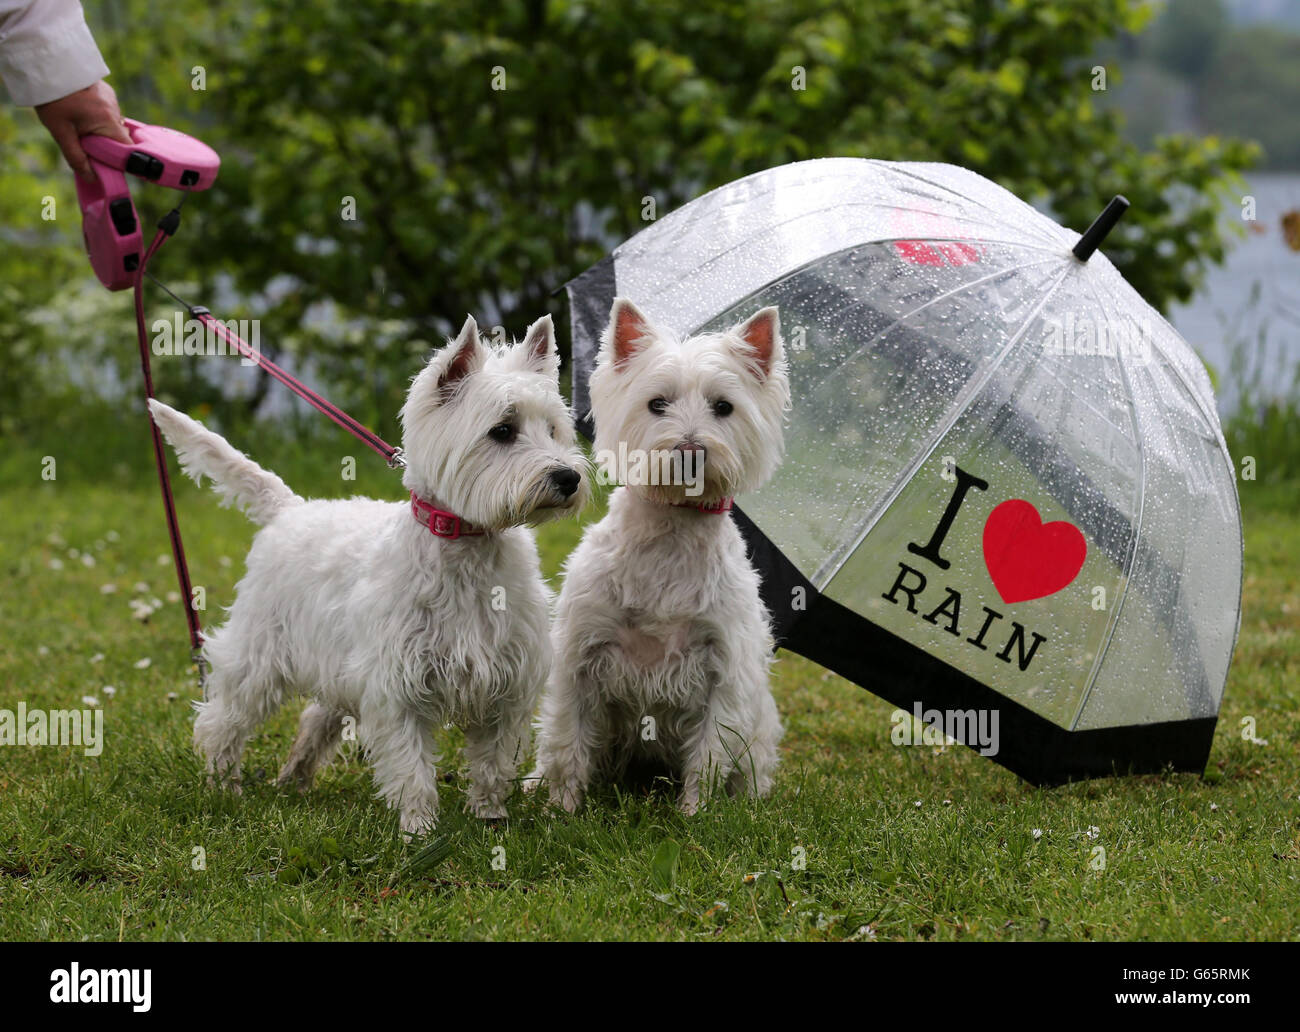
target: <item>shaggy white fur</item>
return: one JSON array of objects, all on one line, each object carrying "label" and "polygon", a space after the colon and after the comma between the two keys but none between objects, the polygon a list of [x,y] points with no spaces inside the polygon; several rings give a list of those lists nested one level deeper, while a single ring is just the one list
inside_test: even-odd
[{"label": "shaggy white fur", "polygon": [[680,809],[693,814],[713,783],[763,796],[771,786],[782,728],[768,682],[773,643],[756,576],[732,517],[702,512],[699,507],[760,486],[780,462],[789,391],[777,310],[768,307],[726,333],[701,335],[679,342],[654,328],[630,301],[617,299],[590,384],[598,453],[693,452],[704,459],[703,493],[690,496],[682,484],[629,484],[614,491],[608,515],[588,531],[568,561],[553,631],[556,660],[538,719],[538,761],[527,788],[546,782],[552,801],[573,812],[596,773],[618,776],[634,758],[664,764],[681,779]]},{"label": "shaggy white fur", "polygon": [[437,537],[415,519],[409,504],[363,499],[306,501],[199,423],[154,400],[150,411],[191,477],[209,476],[227,504],[234,502],[263,527],[254,540],[228,621],[208,635],[204,651],[212,667],[208,701],[199,704],[194,736],[213,776],[238,790],[242,750],[251,733],[295,691],[312,695],[280,783],[309,787],[316,770],[333,756],[349,718],[366,752],[381,796],[399,811],[402,831],[420,834],[435,825],[438,805],[434,727],[453,722],[464,730],[471,781],[466,804],[480,818],[501,818],[526,741],[528,723],[552,660],[547,628],[549,600],[529,524],[576,513],[589,495],[585,461],[575,444],[571,416],[558,390],[558,360],[550,316],[533,324],[522,344],[493,349],[481,343],[473,320],[415,376],[402,412],[406,488],[485,532],[452,540]]}]

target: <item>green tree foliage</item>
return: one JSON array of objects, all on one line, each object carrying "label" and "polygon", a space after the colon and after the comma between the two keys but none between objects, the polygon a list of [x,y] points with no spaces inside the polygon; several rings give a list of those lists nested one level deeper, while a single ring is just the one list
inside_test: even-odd
[{"label": "green tree foliage", "polygon": [[[1244,142],[1167,137],[1146,153],[1121,139],[1117,115],[1099,110],[1089,55],[1098,41],[1141,28],[1147,13],[1129,0],[886,0],[837,6],[817,0],[549,0],[267,0],[215,7],[193,1],[118,0],[105,5],[100,35],[126,112],[194,131],[221,150],[225,164],[214,191],[187,204],[184,228],[158,262],[164,278],[238,301],[220,314],[262,316],[264,342],[309,356],[314,378],[385,430],[420,352],[470,312],[514,332],[557,301],[550,293],[642,225],[648,197],[660,217],[707,188],[782,162],[831,155],[954,162],[974,168],[1082,230],[1114,192],[1125,192],[1135,207],[1107,244],[1107,253],[1158,308],[1191,295],[1206,264],[1221,260],[1227,245],[1216,214],[1254,153]],[[49,265],[38,247],[17,258],[4,283],[24,282]],[[5,189],[52,169],[52,155],[41,170],[5,160]],[[207,91],[191,90],[192,68],[205,67]],[[193,373],[184,390],[201,393],[213,387]],[[140,189],[140,204],[158,206],[157,191]],[[60,261],[74,246],[66,219]]]},{"label": "green tree foliage", "polygon": [[1185,77],[1198,79],[1204,76],[1214,59],[1221,42],[1230,30],[1230,18],[1222,0],[1169,0],[1151,29],[1151,45],[1154,56],[1169,70]]},{"label": "green tree foliage", "polygon": [[1203,89],[1203,103],[1207,119],[1214,126],[1251,126],[1252,134],[1262,146],[1269,166],[1294,169],[1300,168],[1300,35],[1261,26],[1235,31],[1223,46],[1206,79]]},{"label": "green tree foliage", "polygon": [[[1206,134],[1247,135],[1263,146],[1263,160],[1267,168],[1286,170],[1300,169],[1300,34],[1292,28],[1300,17],[1300,3],[1293,12],[1284,5],[1237,3],[1235,13],[1221,0],[1166,0],[1151,26],[1139,36],[1126,35],[1098,47],[1098,54],[1122,55],[1124,78],[1121,89],[1109,93],[1106,106],[1125,112],[1125,136],[1139,146],[1149,145],[1159,134],[1191,128]],[[1247,15],[1270,18],[1268,24],[1241,24]]]},{"label": "green tree foliage", "polygon": [[58,223],[61,203],[65,219],[72,219],[77,208],[68,208],[70,190],[61,190],[51,196],[43,171],[50,165],[48,151],[29,128],[23,133],[13,120],[0,115],[0,149],[4,162],[0,177],[0,360],[5,365],[0,380],[0,437],[14,430],[26,394],[44,373],[46,333],[38,315],[55,296],[61,280],[83,274],[81,260]]}]

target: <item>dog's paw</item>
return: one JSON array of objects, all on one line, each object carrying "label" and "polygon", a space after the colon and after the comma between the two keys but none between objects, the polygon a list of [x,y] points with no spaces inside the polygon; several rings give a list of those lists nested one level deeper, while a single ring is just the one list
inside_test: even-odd
[{"label": "dog's paw", "polygon": [[400,821],[400,827],[404,841],[409,842],[431,833],[435,830],[437,823],[437,813],[417,812],[403,812]]},{"label": "dog's paw", "polygon": [[508,810],[503,802],[485,800],[466,805],[468,810],[477,818],[488,821],[506,819]]},{"label": "dog's paw", "polygon": [[553,789],[551,793],[551,800],[566,812],[573,815],[582,805],[583,799],[583,791],[581,787],[572,784],[568,784],[559,787],[558,791]]},{"label": "dog's paw", "polygon": [[312,786],[314,779],[310,774],[305,774],[286,765],[277,778],[276,786],[281,789],[294,789],[300,794],[306,794]]},{"label": "dog's paw", "polygon": [[235,796],[242,796],[242,782],[239,776],[221,776],[210,773],[207,777],[207,786],[210,790],[219,791],[226,791]]},{"label": "dog's paw", "polygon": [[520,779],[520,788],[526,794],[530,795],[535,794],[542,783],[543,779],[540,772],[534,771],[532,774]]},{"label": "dog's paw", "polygon": [[678,799],[677,808],[684,816],[693,816],[701,809],[701,803],[698,795],[684,794]]}]

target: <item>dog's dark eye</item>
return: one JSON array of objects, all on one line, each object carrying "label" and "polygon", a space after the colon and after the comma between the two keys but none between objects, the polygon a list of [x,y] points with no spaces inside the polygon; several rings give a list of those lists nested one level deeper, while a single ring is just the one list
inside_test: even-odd
[{"label": "dog's dark eye", "polygon": [[719,399],[713,405],[713,410],[716,416],[720,417],[725,417],[729,415],[733,412],[733,405],[728,401],[724,399]]},{"label": "dog's dark eye", "polygon": [[495,426],[489,430],[488,435],[492,440],[502,443],[510,443],[516,437],[516,429],[511,423],[503,423]]},{"label": "dog's dark eye", "polygon": [[659,415],[663,415],[666,411],[669,402],[663,397],[656,397],[649,402],[648,407],[653,414]]}]

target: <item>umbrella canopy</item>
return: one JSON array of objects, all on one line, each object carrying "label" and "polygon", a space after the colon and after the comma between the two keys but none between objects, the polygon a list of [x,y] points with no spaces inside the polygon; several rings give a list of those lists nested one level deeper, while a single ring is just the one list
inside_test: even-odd
[{"label": "umbrella canopy", "polygon": [[971,717],[996,713],[997,741],[981,751],[1028,779],[1045,783],[1118,772],[1205,768],[1239,622],[1242,540],[1234,476],[1205,369],[1191,349],[1088,241],[968,169],[938,164],[825,158],[773,168],[712,191],[651,225],[568,285],[572,317],[575,410],[590,430],[588,380],[614,295],[629,296],[658,327],[683,335],[726,328],[766,305],[780,306],[793,400],[784,463],[766,487],[737,499],[736,518],[747,539],[779,641],[892,702],[974,745]]}]

